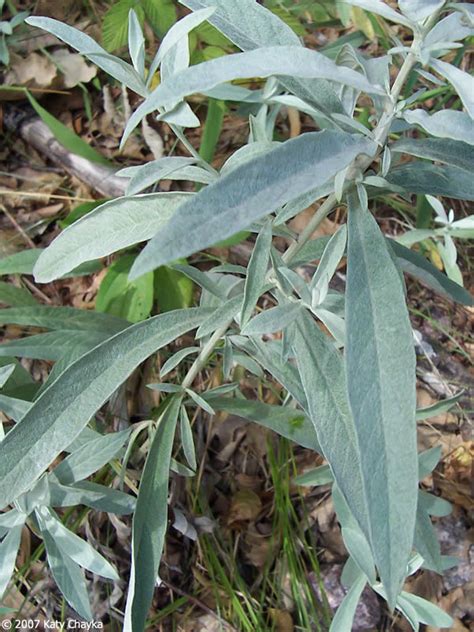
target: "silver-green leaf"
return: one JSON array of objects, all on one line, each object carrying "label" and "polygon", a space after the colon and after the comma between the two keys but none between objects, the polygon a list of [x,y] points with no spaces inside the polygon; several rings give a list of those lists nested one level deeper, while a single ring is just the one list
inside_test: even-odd
[{"label": "silver-green leaf", "polygon": [[131,272],[131,277],[136,277],[159,266],[207,247],[234,234],[303,193],[326,181],[361,153],[370,154],[375,150],[375,144],[360,135],[354,135],[328,130],[316,133],[309,133],[281,144],[264,155],[249,160],[201,191],[178,209],[170,220],[157,234],[139,255]]},{"label": "silver-green leaf", "polygon": [[358,440],[365,490],[369,506],[370,533],[369,537],[381,578],[392,607],[401,588],[413,542],[417,500],[417,460],[415,412],[416,406],[416,362],[412,332],[402,284],[384,238],[368,209],[360,207],[358,196],[352,192],[349,197],[347,290],[346,295],[346,368],[348,395]]},{"label": "silver-green leaf", "polygon": [[48,387],[35,402],[21,422],[10,431],[0,445],[0,506],[4,507],[32,484],[45,469],[78,435],[92,416],[127,378],[137,366],[153,353],[187,331],[196,327],[209,315],[209,310],[200,308],[178,310],[154,317],[131,327],[111,338],[77,360]]},{"label": "silver-green leaf", "polygon": [[39,282],[48,282],[58,278],[84,262],[103,257],[140,242],[148,240],[163,226],[168,222],[178,207],[192,195],[184,193],[155,193],[120,198],[104,203],[61,232],[58,236],[40,256],[34,268],[35,279]]}]

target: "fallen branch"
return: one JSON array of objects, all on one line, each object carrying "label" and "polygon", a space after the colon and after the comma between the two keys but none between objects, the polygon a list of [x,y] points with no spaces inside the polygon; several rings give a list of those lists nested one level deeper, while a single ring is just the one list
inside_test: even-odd
[{"label": "fallen branch", "polygon": [[6,126],[20,136],[27,143],[43,154],[54,163],[92,188],[105,197],[115,198],[124,195],[127,183],[127,179],[116,177],[115,170],[71,153],[58,142],[46,124],[38,117],[29,117],[18,125],[14,122],[15,116],[7,116],[5,120]]}]

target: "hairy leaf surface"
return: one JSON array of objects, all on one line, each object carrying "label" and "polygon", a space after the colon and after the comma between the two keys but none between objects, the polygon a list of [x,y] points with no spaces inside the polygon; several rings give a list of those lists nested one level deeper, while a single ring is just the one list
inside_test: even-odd
[{"label": "hairy leaf surface", "polygon": [[416,362],[412,333],[402,284],[385,239],[367,208],[362,208],[356,194],[349,195],[347,292],[346,297],[346,367],[348,395],[359,444],[365,491],[369,505],[370,525],[370,539],[375,557],[390,603],[394,604],[404,578],[413,540],[417,500],[417,460],[415,412],[416,408],[415,371]]},{"label": "hairy leaf surface", "polygon": [[154,268],[207,247],[234,234],[299,195],[322,183],[346,166],[360,153],[371,153],[374,149],[374,143],[361,136],[327,130],[322,132],[306,134],[282,144],[263,156],[259,156],[238,167],[230,173],[200,192],[177,210],[172,218],[145,248],[137,259],[131,273],[131,277],[136,277]]},{"label": "hairy leaf surface", "polygon": [[0,506],[6,506],[19,494],[28,489],[49,464],[67,447],[86,425],[91,417],[107,400],[139,364],[157,350],[184,333],[198,326],[209,313],[205,308],[185,309],[160,315],[131,327],[111,338],[74,362],[36,401],[20,423],[10,431],[0,445]]},{"label": "hairy leaf surface", "polygon": [[48,282],[58,278],[76,267],[81,263],[106,256],[124,248],[149,239],[163,226],[168,222],[178,207],[192,195],[184,193],[158,193],[119,198],[103,204],[64,230],[39,257],[34,269],[35,281]]}]

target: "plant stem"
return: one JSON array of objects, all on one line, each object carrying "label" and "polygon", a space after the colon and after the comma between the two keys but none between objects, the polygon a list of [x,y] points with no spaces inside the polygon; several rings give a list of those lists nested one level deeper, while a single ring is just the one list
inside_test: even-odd
[{"label": "plant stem", "polygon": [[232,321],[230,321],[215,331],[201,350],[198,356],[190,368],[185,377],[182,384],[182,388],[190,388],[194,380],[200,372],[205,366],[216,345],[223,335],[224,336]]}]

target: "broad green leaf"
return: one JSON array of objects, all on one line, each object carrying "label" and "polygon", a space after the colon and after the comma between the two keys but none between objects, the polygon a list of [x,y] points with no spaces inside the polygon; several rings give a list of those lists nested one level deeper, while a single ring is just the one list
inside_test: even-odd
[{"label": "broad green leaf", "polygon": [[133,323],[143,320],[149,316],[152,310],[154,293],[154,280],[153,273],[147,273],[132,281],[128,279],[129,272],[135,259],[135,255],[124,255],[110,266],[100,285],[96,300],[96,311],[103,312],[128,320]]},{"label": "broad green leaf", "polygon": [[300,302],[293,302],[280,305],[276,307],[265,310],[250,320],[242,330],[242,335],[252,336],[271,333],[284,330],[288,326],[293,323],[298,314],[304,309]]},{"label": "broad green leaf", "polygon": [[352,192],[349,197],[348,240],[348,261],[346,303],[346,320],[347,328],[345,354],[348,395],[356,432],[366,498],[368,503],[369,537],[382,581],[387,592],[389,603],[393,606],[402,584],[413,542],[418,486],[415,409],[416,405],[416,361],[412,333],[402,284],[385,239],[367,208],[360,207],[358,196]]},{"label": "broad green leaf", "polygon": [[117,251],[149,239],[163,226],[168,222],[178,207],[192,195],[184,193],[159,193],[114,199],[100,206],[64,230],[39,257],[34,269],[35,279],[40,282],[48,282],[58,278],[84,262],[107,256]]},{"label": "broad green leaf", "polygon": [[125,617],[124,628],[125,632],[144,630],[147,614],[151,604],[164,542],[165,533],[167,528],[168,482],[174,436],[181,405],[181,397],[175,395],[169,403],[160,420],[149,451],[141,479],[133,523],[132,540],[132,565]]},{"label": "broad green leaf", "polygon": [[241,326],[244,327],[249,320],[262,293],[265,282],[270,257],[270,253],[272,242],[272,226],[270,222],[266,222],[263,227],[256,240],[248,266],[247,275],[244,290],[244,296],[241,313]]},{"label": "broad green leaf", "polygon": [[452,618],[437,606],[423,598],[408,592],[402,592],[397,604],[402,606],[408,604],[413,608],[416,613],[418,620],[426,625],[445,628],[451,628],[454,622]]},{"label": "broad green leaf", "polygon": [[415,251],[406,248],[392,239],[387,241],[397,257],[397,261],[402,270],[416,278],[439,293],[460,303],[466,305],[473,305],[473,298],[463,287],[451,280],[434,266],[422,255]]},{"label": "broad green leaf", "polygon": [[360,73],[336,64],[325,56],[315,51],[297,46],[269,46],[271,47],[220,57],[188,68],[177,73],[161,84],[152,92],[132,115],[127,124],[123,135],[122,144],[126,141],[132,131],[145,116],[160,108],[171,109],[186,97],[192,94],[205,92],[224,82],[258,76],[263,78],[278,75],[306,78],[329,79],[364,91],[370,94],[386,95],[383,88],[370,82]]},{"label": "broad green leaf", "polygon": [[402,13],[408,17],[412,21],[420,23],[430,16],[438,11],[442,7],[446,0],[398,0],[398,4]]},{"label": "broad green leaf", "polygon": [[421,139],[405,138],[390,146],[392,151],[406,153],[411,155],[444,163],[469,171],[474,171],[474,146],[464,142],[448,139]]},{"label": "broad green leaf", "polygon": [[372,153],[375,144],[361,136],[327,130],[322,132],[305,134],[282,144],[266,154],[255,158],[238,167],[201,191],[177,210],[174,216],[145,248],[139,256],[130,274],[135,277],[163,264],[205,248],[236,233],[301,194],[324,182],[349,163],[360,153]]},{"label": "broad green leaf", "polygon": [[411,21],[393,9],[381,0],[343,0],[348,4],[358,7],[381,16],[392,22],[404,25],[410,29],[413,29],[413,25]]},{"label": "broad green leaf", "polygon": [[50,33],[67,44],[92,61],[103,70],[138,94],[145,96],[147,92],[145,85],[141,78],[132,66],[120,59],[109,54],[98,44],[92,38],[78,30],[52,18],[33,16],[25,20],[28,24],[42,29]]},{"label": "broad green leaf", "polygon": [[64,526],[63,524],[49,508],[44,507],[40,507],[36,510],[36,514],[41,516],[41,522],[42,534],[45,529],[54,540],[56,545],[61,551],[63,555],[69,558],[77,564],[97,575],[113,580],[118,581],[119,577],[115,568],[86,541],[75,534]]},{"label": "broad green leaf", "polygon": [[16,286],[10,283],[0,282],[0,304],[3,304],[15,307],[19,307],[37,305],[38,303],[31,293],[25,288]]},{"label": "broad green leaf", "polygon": [[[289,26],[275,15],[253,0],[239,0],[239,4],[223,0],[180,0],[181,3],[194,11],[208,7],[215,7],[215,13],[208,18],[208,22],[214,26],[242,50],[246,51],[261,48],[267,46],[301,46],[301,42]],[[303,79],[293,76],[291,77],[282,77],[281,80],[286,89],[308,102],[313,104],[328,115],[333,112],[343,112],[343,108],[330,81],[318,79]]]},{"label": "broad green leaf", "polygon": [[474,119],[474,78],[466,72],[459,69],[451,64],[431,58],[430,63],[431,67],[435,70],[452,84],[459,96],[471,119]]},{"label": "broad green leaf", "polygon": [[102,41],[106,50],[112,52],[124,46],[127,42],[127,37],[129,29],[129,13],[131,9],[138,8],[141,21],[143,21],[143,8],[134,0],[116,0],[105,13],[102,22]]},{"label": "broad green leaf", "polygon": [[112,335],[122,330],[129,324],[125,321],[109,315],[67,307],[54,307],[39,305],[33,307],[28,307],[5,309],[0,311],[0,324],[14,324],[33,327],[38,327],[55,330],[65,330],[63,329],[82,331],[101,332]]},{"label": "broad green leaf", "polygon": [[83,571],[71,558],[65,555],[45,526],[41,516],[37,517],[40,524],[41,533],[46,550],[48,563],[55,581],[62,594],[71,607],[82,617],[88,622],[93,619]]},{"label": "broad green leaf", "polygon": [[183,167],[195,164],[197,159],[178,156],[161,158],[147,163],[138,167],[123,168],[117,175],[121,177],[131,177],[127,187],[127,196],[132,196],[157,183],[162,179],[166,178],[174,172]]},{"label": "broad green leaf", "polygon": [[53,470],[54,476],[62,485],[66,485],[77,482],[86,478],[98,470],[111,461],[127,440],[130,433],[129,428],[128,430],[101,435],[94,439],[85,443],[66,458],[57,466]]},{"label": "broad green leaf", "polygon": [[338,607],[328,632],[351,632],[356,609],[360,598],[367,583],[367,579],[364,573],[360,572],[358,577],[352,585],[341,603]]},{"label": "broad green leaf", "polygon": [[441,196],[464,200],[474,201],[474,182],[470,172],[448,165],[434,165],[419,161],[413,162],[402,164],[395,167],[390,171],[386,178],[389,183],[396,185],[411,193],[428,194],[435,196]]},{"label": "broad green leaf", "polygon": [[[87,330],[67,330],[65,329],[6,341],[0,347],[0,356],[11,356],[56,361],[66,356],[70,358],[72,354],[80,353],[79,349],[85,353],[102,342],[115,333],[114,330],[108,333],[99,331]],[[67,322],[62,323],[67,327]]]},{"label": "broad green leaf", "polygon": [[286,406],[274,406],[255,400],[249,400],[241,398],[219,397],[212,397],[212,404],[215,410],[222,410],[226,412],[259,424],[274,431],[301,446],[320,452],[321,450],[312,424],[303,411]]},{"label": "broad green leaf", "polygon": [[163,266],[154,271],[154,293],[159,305],[161,312],[166,312],[175,309],[190,307],[192,303],[194,286],[192,280],[182,273],[167,266]]},{"label": "broad green leaf", "polygon": [[18,252],[0,259],[0,275],[17,274],[26,274],[31,275],[35,264],[43,249],[34,249],[29,249]]},{"label": "broad green leaf", "polygon": [[122,515],[126,515],[130,514],[134,511],[135,503],[134,497],[112,488],[108,488],[102,485],[88,481],[83,481],[67,487],[53,481],[49,481],[50,501],[52,507],[64,507],[81,505],[85,505],[100,511]]},{"label": "broad green leaf", "polygon": [[36,401],[22,421],[9,432],[0,446],[0,506],[6,506],[20,493],[26,490],[44,470],[78,435],[92,416],[127,378],[137,366],[153,353],[186,332],[198,326],[209,313],[207,309],[197,308],[167,313],[132,326],[109,339],[70,365]]},{"label": "broad green leaf", "polygon": [[110,167],[111,163],[103,156],[86,142],[72,130],[41,106],[39,102],[27,91],[26,93],[31,105],[41,119],[47,126],[58,142],[72,153],[91,161],[106,165]]},{"label": "broad green leaf", "polygon": [[173,0],[141,0],[141,4],[145,12],[148,21],[160,38],[163,38],[164,34],[172,27],[176,20],[176,7]]}]

